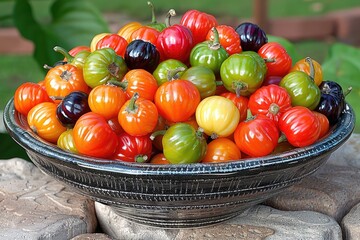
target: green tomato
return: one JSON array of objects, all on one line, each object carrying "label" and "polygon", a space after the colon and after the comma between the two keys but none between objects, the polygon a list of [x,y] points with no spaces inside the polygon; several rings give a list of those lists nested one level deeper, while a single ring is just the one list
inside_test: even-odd
[{"label": "green tomato", "polygon": [[184,72],[181,77],[181,79],[187,80],[191,82],[196,86],[200,93],[201,99],[214,95],[216,91],[216,77],[213,71],[206,67],[200,66],[194,66],[196,67],[191,67]]},{"label": "green tomato", "polygon": [[263,73],[265,77],[267,71],[267,67],[265,62],[263,58],[256,52],[252,51],[244,51],[240,54],[244,55],[248,55],[253,57],[258,63],[260,67],[260,69]]},{"label": "green tomato", "polygon": [[301,71],[295,71],[289,73],[283,77],[278,85],[286,89],[289,94],[291,98],[292,104],[294,106],[303,106],[308,108],[312,111],[318,105],[321,96],[321,92],[319,88],[311,78],[309,75]]},{"label": "green tomato", "polygon": [[262,85],[265,75],[266,71],[264,71],[263,67],[255,57],[248,54],[238,53],[240,54],[234,54],[229,57],[225,60],[221,66],[220,73],[221,79],[223,82],[225,88],[229,91],[235,93],[240,96],[249,96],[254,92]]},{"label": "green tomato", "polygon": [[158,65],[155,70],[154,69],[153,75],[157,81],[158,85],[159,86],[164,83],[171,80],[176,79],[180,79],[180,78],[182,74],[187,68],[185,64],[178,60],[174,59],[167,59],[158,64]]},{"label": "green tomato", "polygon": [[192,50],[190,54],[190,62],[191,66],[202,66],[207,67],[212,70],[215,74],[219,73],[221,65],[229,56],[225,48],[220,45],[219,41],[219,37],[216,28],[213,28],[214,34],[214,41],[205,41],[197,44]]},{"label": "green tomato", "polygon": [[93,88],[99,85],[107,83],[110,80],[115,80],[119,81],[123,78],[126,73],[128,69],[124,60],[121,56],[117,55],[115,51],[111,48],[104,48],[93,51],[86,59],[83,68],[83,74],[84,80],[89,87]]},{"label": "green tomato", "polygon": [[184,123],[176,123],[167,129],[162,139],[163,149],[163,153],[166,158],[170,163],[175,164],[179,164],[196,163],[200,162],[205,155],[207,146],[207,144],[202,132],[195,130],[190,124]]}]

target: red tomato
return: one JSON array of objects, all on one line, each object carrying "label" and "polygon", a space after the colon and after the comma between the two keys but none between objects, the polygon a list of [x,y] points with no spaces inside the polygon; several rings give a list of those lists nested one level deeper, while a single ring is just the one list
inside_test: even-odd
[{"label": "red tomato", "polygon": [[42,102],[33,107],[28,113],[27,120],[28,124],[32,131],[46,141],[56,144],[59,137],[66,129],[57,118],[56,113],[57,104],[50,102]]},{"label": "red tomato", "polygon": [[274,150],[278,143],[279,135],[279,131],[276,126],[274,121],[262,115],[257,115],[250,119],[240,123],[236,129],[234,133],[234,139],[236,144],[240,150],[251,157],[258,157],[265,156],[269,154]]},{"label": "red tomato", "polygon": [[246,120],[247,116],[248,103],[249,99],[246,97],[242,96],[238,96],[234,93],[230,92],[226,92],[219,95],[222,96],[231,100],[235,105],[238,109],[240,113],[240,122]]},{"label": "red tomato", "polygon": [[290,56],[282,45],[276,42],[269,42],[265,44],[258,50],[258,54],[265,60],[267,68],[267,72],[266,75],[269,76],[280,76],[282,77],[286,75],[290,70],[292,66],[292,60]]},{"label": "red tomato", "polygon": [[195,85],[191,82],[186,80],[177,79],[163,83],[156,92],[154,101],[158,109],[160,115],[169,121],[176,122],[180,122],[188,120],[195,112],[197,107],[200,102],[200,94],[198,90]]},{"label": "red tomato", "polygon": [[16,90],[14,94],[14,106],[17,111],[26,116],[32,107],[33,107],[42,102],[52,102],[52,100],[48,95],[45,89],[40,85],[36,83],[28,82],[21,84]]},{"label": "red tomato", "polygon": [[78,68],[71,64],[67,64],[63,65],[58,65],[50,69],[47,73],[44,80],[45,82],[45,87],[47,92],[49,96],[60,97],[64,97],[71,93],[71,92],[76,91],[88,92],[88,86],[85,82],[83,78],[83,74],[82,70]]},{"label": "red tomato", "polygon": [[117,34],[109,34],[100,39],[97,43],[95,49],[110,48],[114,49],[114,50],[118,56],[124,57],[124,56],[128,43],[124,38]]},{"label": "red tomato", "polygon": [[285,135],[287,139],[290,144],[296,147],[304,147],[309,145],[317,141],[319,137],[321,129],[320,124],[318,119],[312,111],[305,107],[301,106],[296,106],[291,108],[282,115],[279,120],[279,126],[280,130]]},{"label": "red tomato", "polygon": [[202,42],[206,40],[206,37],[209,31],[210,30],[218,25],[216,18],[212,15],[192,9],[184,13],[180,21],[180,24],[189,28],[192,33],[194,41],[194,45],[195,44]]},{"label": "red tomato", "polygon": [[141,163],[149,161],[152,153],[152,143],[149,135],[141,136],[131,136],[125,132],[118,135],[118,140],[119,144],[114,155],[113,154],[113,159],[118,160],[129,162],[137,162]]},{"label": "red tomato", "polygon": [[260,114],[264,115],[269,118],[273,120],[277,123],[281,115],[292,107],[291,104],[291,98],[287,91],[283,88],[277,85],[267,85],[269,86],[264,86],[258,89],[251,95],[249,99],[248,106],[251,111],[252,115]]},{"label": "red tomato", "polygon": [[224,162],[233,161],[241,159],[241,154],[240,150],[235,143],[231,140],[227,138],[217,138],[209,143],[207,146],[207,150],[205,156],[202,160],[201,162],[204,163],[217,163]]},{"label": "red tomato", "polygon": [[328,118],[323,114],[319,112],[313,111],[313,112],[318,119],[319,121],[321,130],[320,131],[319,138],[321,138],[327,134],[329,130],[330,126],[330,124]]},{"label": "red tomato", "polygon": [[[219,36],[219,41],[221,46],[222,45],[225,49],[229,55],[242,52],[242,50],[240,42],[240,37],[233,27],[226,25],[218,25],[220,26],[216,26]],[[214,34],[212,30],[210,29],[207,34],[206,39],[207,40],[209,40],[213,41],[214,39]]]},{"label": "red tomato", "polygon": [[157,39],[160,33],[159,31],[151,27],[147,26],[142,26],[133,32],[131,36],[131,41],[138,39],[139,39],[150,42],[151,43],[154,45],[156,45]]},{"label": "red tomato", "polygon": [[88,97],[88,103],[91,111],[100,114],[108,120],[112,118],[117,117],[120,110],[122,106],[128,99],[126,94],[123,89],[117,86],[110,84],[102,84],[104,85],[99,85],[93,88],[90,93]]},{"label": "red tomato", "polygon": [[178,24],[174,24],[174,25],[166,27],[159,35],[157,40],[156,47],[160,54],[160,58],[162,61],[168,59],[175,59],[180,61],[186,64],[189,60],[190,53],[194,45],[193,38],[191,31],[186,27],[182,25]]},{"label": "red tomato", "polygon": [[92,112],[88,112],[81,116],[77,121],[73,129],[73,136],[75,145],[79,153],[95,157],[104,158],[108,158],[112,156],[117,148],[118,144],[118,139],[116,134],[111,128],[108,124],[105,118],[99,114]]},{"label": "red tomato", "polygon": [[127,72],[121,82],[124,86],[127,94],[130,99],[136,91],[140,95],[138,96],[152,101],[154,100],[155,91],[156,93],[158,86],[157,82],[155,78],[152,74],[147,71],[143,69],[134,69]]},{"label": "red tomato", "polygon": [[156,105],[151,101],[143,98],[139,98],[137,93],[135,93],[130,100],[127,101],[121,108],[118,114],[118,120],[124,131],[133,136],[141,136],[149,134],[154,130],[158,122],[158,111]]}]

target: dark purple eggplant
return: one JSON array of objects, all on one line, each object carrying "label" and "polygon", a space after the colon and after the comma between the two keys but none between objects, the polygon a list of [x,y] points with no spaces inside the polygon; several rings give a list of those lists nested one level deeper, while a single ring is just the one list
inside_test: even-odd
[{"label": "dark purple eggplant", "polygon": [[65,127],[72,128],[80,117],[87,112],[91,111],[90,110],[88,103],[88,94],[85,93],[80,91],[76,91],[72,92],[66,96],[64,98],[60,103],[57,108],[56,113],[59,120]]},{"label": "dark purple eggplant", "polygon": [[144,69],[151,73],[154,71],[159,63],[160,59],[160,54],[156,47],[156,46],[149,42],[139,39],[130,42],[127,47],[125,52],[124,59],[129,69]]},{"label": "dark purple eggplant", "polygon": [[257,25],[253,23],[248,22],[244,22],[239,25],[235,28],[235,30],[238,34],[240,37],[240,43],[243,51],[252,51],[257,52],[260,48],[263,45],[268,42],[268,39],[265,32]]},{"label": "dark purple eggplant", "polygon": [[336,123],[343,111],[345,106],[345,96],[342,87],[337,83],[333,81],[323,81],[319,86],[321,93],[320,101],[316,108],[314,110],[323,114],[328,118],[330,124],[332,125]]}]

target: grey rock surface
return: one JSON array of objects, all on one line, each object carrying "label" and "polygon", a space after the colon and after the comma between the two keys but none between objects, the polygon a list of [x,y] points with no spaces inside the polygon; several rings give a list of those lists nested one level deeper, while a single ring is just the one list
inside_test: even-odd
[{"label": "grey rock surface", "polygon": [[330,156],[329,160],[325,164],[312,175],[305,178],[299,183],[285,190],[276,196],[266,201],[268,205],[278,209],[291,211],[300,210],[310,210],[326,214],[335,218],[339,223],[346,213],[350,211],[353,206],[360,202],[360,143],[360,135],[354,133],[347,142]]},{"label": "grey rock surface", "polygon": [[342,219],[342,227],[344,234],[344,239],[349,240],[355,240],[360,239],[360,204],[357,204],[356,206],[352,208],[350,212]]},{"label": "grey rock surface", "polygon": [[93,202],[65,187],[60,183],[44,174],[33,164],[21,159],[0,160],[0,210],[1,214],[0,221],[0,239],[49,239],[53,240],[68,239],[84,233],[94,232],[97,225],[97,221]]},{"label": "grey rock surface", "polygon": [[320,213],[309,211],[292,212],[288,211],[282,211],[263,205],[257,205],[229,221],[219,224],[200,228],[186,229],[164,229],[145,226],[130,221],[120,216],[110,207],[96,202],[95,205],[99,223],[105,233],[116,239],[149,240],[153,239],[170,240],[186,240],[209,239],[220,239],[224,240],[245,239],[251,240],[258,239],[281,240],[285,239],[330,240],[341,240],[342,236],[341,229],[338,223],[331,217]]},{"label": "grey rock surface", "polygon": [[86,234],[82,234],[75,237],[70,240],[111,240],[114,239],[109,236],[105,234],[101,233],[90,233]]}]

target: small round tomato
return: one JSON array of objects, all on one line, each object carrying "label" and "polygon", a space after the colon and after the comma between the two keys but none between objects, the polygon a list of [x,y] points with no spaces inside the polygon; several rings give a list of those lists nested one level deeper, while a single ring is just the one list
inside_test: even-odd
[{"label": "small round tomato", "polygon": [[118,144],[118,139],[116,134],[111,128],[108,124],[105,118],[99,114],[92,112],[88,112],[81,116],[76,123],[73,129],[73,136],[75,145],[79,153],[90,156],[102,158],[108,158],[112,156],[117,148]]},{"label": "small round tomato", "polygon": [[240,113],[236,106],[230,99],[220,96],[211,96],[206,98],[201,101],[196,109],[196,120],[199,126],[203,129],[206,134],[214,139],[218,137],[225,137],[229,136],[233,133],[237,126],[239,122],[240,118]]},{"label": "small round tomato", "polygon": [[26,116],[32,107],[33,107],[42,102],[52,102],[52,100],[48,95],[46,91],[43,87],[36,83],[28,82],[21,84],[16,90],[14,94],[14,106],[17,111]]},{"label": "small round tomato", "polygon": [[236,144],[240,150],[251,157],[258,157],[265,156],[269,154],[274,150],[278,143],[279,135],[279,131],[274,121],[262,115],[257,115],[245,121],[240,123],[237,127],[234,133],[234,139]]},{"label": "small round tomato", "polygon": [[74,153],[78,153],[77,149],[74,142],[73,135],[73,129],[68,129],[62,133],[59,137],[57,141],[57,146],[62,149],[66,151],[68,151]]},{"label": "small round tomato", "polygon": [[113,157],[114,160],[117,160],[129,162],[136,162],[143,163],[149,161],[151,156],[152,150],[152,143],[149,135],[141,136],[131,136],[125,132],[118,135],[118,140],[119,144]]},{"label": "small round tomato", "polygon": [[96,45],[96,49],[107,48],[113,48],[117,55],[124,57],[125,51],[128,44],[128,42],[122,37],[117,34],[110,34],[103,37],[98,41]]},{"label": "small round tomato", "polygon": [[154,45],[156,45],[157,39],[158,35],[159,37],[160,32],[154,28],[153,28],[149,26],[143,26],[135,30],[131,35],[131,41],[139,39],[152,43]]},{"label": "small round tomato", "polygon": [[214,95],[216,91],[216,77],[213,71],[210,69],[206,67],[202,66],[195,66],[188,68],[181,76],[182,79],[190,81],[196,86],[200,93],[201,99]]},{"label": "small round tomato", "polygon": [[320,133],[321,129],[319,120],[312,111],[305,107],[301,106],[296,106],[291,108],[282,115],[279,120],[279,128],[282,133],[286,136],[288,142],[292,145],[296,147],[304,147],[314,143],[318,140]]},{"label": "small round tomato", "polygon": [[52,143],[56,143],[59,137],[66,129],[62,124],[57,118],[56,113],[57,104],[50,102],[42,102],[33,107],[28,113],[27,117],[27,121],[29,126],[31,130],[43,139],[47,141]]},{"label": "small round tomato", "polygon": [[195,130],[192,126],[186,123],[176,123],[167,129],[164,135],[162,140],[163,148],[163,152],[166,159],[173,164],[179,164],[196,163],[201,161],[204,156],[206,152],[206,148],[207,144],[205,139],[200,131]]},{"label": "small round tomato", "polygon": [[239,96],[234,93],[230,92],[223,92],[225,93],[221,93],[220,96],[230,99],[235,105],[238,109],[240,114],[240,119],[239,121],[241,122],[245,120],[246,120],[247,116],[248,103],[249,99],[247,97],[241,96],[239,94]]},{"label": "small round tomato", "polygon": [[124,131],[133,136],[143,136],[151,133],[155,128],[157,124],[158,120],[158,111],[155,104],[151,101],[147,99],[143,98],[139,98],[139,95],[135,93],[130,100],[127,101],[121,108],[118,114],[118,120]]},{"label": "small round tomato", "polygon": [[[220,43],[225,49],[229,55],[242,52],[242,50],[240,42],[240,38],[239,36],[233,27],[226,25],[219,25],[215,27],[219,35],[219,41]],[[208,40],[214,40],[214,32],[211,30],[209,30],[207,35],[206,38]]]},{"label": "small round tomato", "polygon": [[205,156],[202,160],[201,162],[204,163],[217,163],[224,162],[233,161],[241,159],[241,154],[240,150],[235,143],[231,140],[227,138],[218,138],[216,139],[211,141],[207,146],[207,150]]},{"label": "small round tomato", "polygon": [[150,163],[153,164],[170,164],[170,163],[166,158],[163,153],[159,153],[155,155],[151,158]]},{"label": "small round tomato", "polygon": [[154,100],[154,96],[157,90],[158,86],[157,82],[155,78],[151,73],[146,70],[142,69],[134,69],[127,72],[121,82],[121,84],[124,88],[129,98],[132,97],[135,92],[141,97],[149,100],[152,101]]},{"label": "small round tomato", "polygon": [[267,85],[269,86],[264,86],[260,88],[251,95],[249,99],[248,106],[251,111],[252,115],[260,114],[264,115],[269,118],[273,120],[277,123],[281,115],[285,112],[292,107],[291,104],[291,98],[287,91],[283,88],[277,85]]},{"label": "small round tomato", "polygon": [[315,60],[309,57],[306,57],[296,62],[290,70],[291,72],[294,71],[300,71],[304,72],[308,75],[310,76],[317,86],[319,86],[323,80],[323,74],[321,64]]},{"label": "small round tomato", "polygon": [[96,50],[96,46],[98,41],[104,37],[111,34],[112,33],[100,33],[96,35],[92,38],[90,45],[90,51],[92,52]]},{"label": "small round tomato", "polygon": [[121,36],[129,43],[131,42],[131,37],[132,33],[144,25],[140,24],[142,23],[136,22],[129,22],[123,26],[118,30],[117,34]]},{"label": "small round tomato", "polygon": [[313,112],[318,119],[319,121],[321,131],[320,129],[319,139],[320,138],[321,138],[327,134],[329,130],[330,126],[330,123],[326,115],[323,114],[319,112],[313,111]]},{"label": "small round tomato", "polygon": [[162,84],[155,93],[155,97],[154,101],[158,109],[160,115],[167,120],[174,122],[180,122],[185,121],[191,117],[195,112],[198,105],[200,101],[200,95],[199,91],[193,83],[189,81],[185,80],[177,79]]},{"label": "small round tomato", "polygon": [[127,96],[123,90],[123,89],[110,83],[109,84],[105,84],[94,87],[91,91],[88,98],[89,108],[90,106],[91,111],[100,114],[108,120],[118,116],[118,113],[123,105],[127,100]]}]

